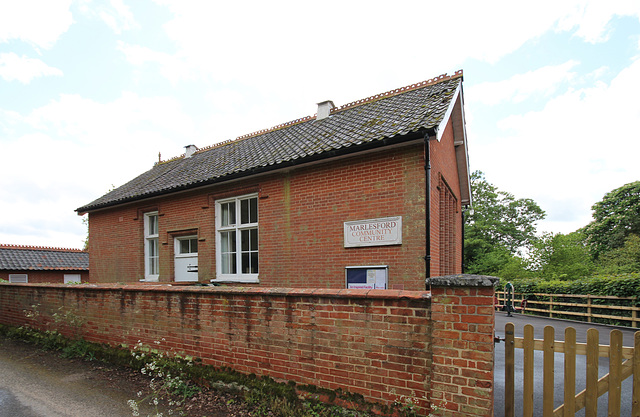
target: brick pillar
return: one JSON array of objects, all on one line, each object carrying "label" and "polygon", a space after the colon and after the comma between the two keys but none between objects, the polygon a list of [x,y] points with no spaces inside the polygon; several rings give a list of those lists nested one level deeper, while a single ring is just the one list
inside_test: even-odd
[{"label": "brick pillar", "polygon": [[494,288],[499,279],[495,277],[475,275],[449,275],[426,279],[427,288],[431,289],[433,330],[432,337],[432,359],[431,398],[432,404],[440,408],[434,415],[455,417],[470,416],[493,417],[494,337],[495,313],[493,305],[494,301]]}]

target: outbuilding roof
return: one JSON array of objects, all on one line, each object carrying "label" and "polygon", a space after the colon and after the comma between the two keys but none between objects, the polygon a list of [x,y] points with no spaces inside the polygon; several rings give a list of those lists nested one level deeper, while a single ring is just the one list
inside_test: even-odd
[{"label": "outbuilding roof", "polygon": [[[102,208],[247,176],[272,170],[408,141],[423,137],[429,133],[433,138],[437,133],[438,127],[450,117],[453,109],[462,113],[461,94],[462,70],[451,76],[444,75],[419,83],[380,94],[339,107],[331,109],[328,117],[309,116],[218,144],[163,162],[158,162],[150,170],[92,202],[75,210],[80,214]],[[453,130],[460,132],[463,144],[462,156],[458,163],[464,162],[463,172],[458,173],[462,180],[463,194],[468,177],[468,165],[464,135],[464,117],[460,115],[461,127]]]},{"label": "outbuilding roof", "polygon": [[54,270],[77,271],[89,271],[89,253],[78,249],[69,249],[42,247],[10,245],[0,245],[0,270],[22,271],[35,270]]}]

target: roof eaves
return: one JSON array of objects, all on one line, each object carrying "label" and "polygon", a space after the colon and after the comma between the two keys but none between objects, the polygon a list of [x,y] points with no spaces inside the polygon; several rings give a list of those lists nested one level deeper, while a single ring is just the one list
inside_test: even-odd
[{"label": "roof eaves", "polygon": [[117,206],[151,198],[159,197],[204,186],[222,183],[272,171],[350,154],[378,148],[391,144],[407,142],[424,136],[424,131],[429,131],[429,135],[435,135],[436,129],[423,129],[421,128],[407,134],[390,136],[376,141],[370,141],[334,149],[299,158],[295,158],[263,166],[259,166],[202,181],[195,182],[167,188],[148,193],[144,193],[111,201],[101,204],[83,206],[75,210],[80,215],[90,212]]}]

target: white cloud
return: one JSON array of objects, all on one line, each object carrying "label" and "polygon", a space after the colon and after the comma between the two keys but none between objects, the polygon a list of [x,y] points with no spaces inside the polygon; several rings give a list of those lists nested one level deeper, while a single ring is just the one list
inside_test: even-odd
[{"label": "white cloud", "polygon": [[0,42],[6,42],[13,39],[18,39],[38,47],[47,49],[52,47],[61,35],[66,32],[73,22],[73,18],[70,10],[71,0],[22,0],[18,1],[8,1],[0,2]]},{"label": "white cloud", "polygon": [[[163,155],[164,159],[180,154],[184,145],[194,136],[192,119],[184,113],[176,100],[162,97],[141,97],[132,93],[123,93],[117,100],[103,104],[75,95],[63,95],[58,99],[25,115],[9,112],[0,113],[3,139],[0,143],[0,154],[5,156],[0,167],[0,206],[13,215],[0,217],[0,241],[11,243],[31,243],[38,241],[57,246],[79,246],[77,236],[82,234],[82,227],[74,210],[107,192],[111,185],[119,186],[152,167],[157,160],[158,150],[175,149],[172,155]],[[37,234],[38,228],[45,224],[52,236],[44,236],[42,231],[38,240],[24,241]],[[65,229],[65,225],[72,225],[73,230]],[[16,232],[16,225],[20,225],[20,230]],[[66,240],[75,236],[74,241]]]},{"label": "white cloud", "polygon": [[161,74],[167,79],[174,83],[183,80],[190,79],[194,77],[193,69],[184,64],[184,60],[179,56],[161,52],[155,51],[150,48],[139,45],[132,45],[119,41],[117,49],[123,53],[128,61],[133,65],[137,67],[143,67],[148,64],[154,64],[159,66]]},{"label": "white cloud", "polygon": [[[186,80],[232,84],[284,101],[298,100],[298,109],[303,103],[331,99],[340,104],[462,68],[465,58],[493,63],[549,31],[571,31],[578,36],[597,40],[596,34],[605,32],[612,16],[637,13],[632,3],[619,5],[615,2],[587,1],[558,2],[554,0],[524,3],[505,0],[488,2],[462,1],[456,4],[415,1],[363,1],[341,2],[329,0],[316,7],[293,1],[199,2],[176,0],[157,0],[172,12],[173,18],[164,25],[167,36],[175,43],[175,54],[153,52],[147,45],[122,45],[121,49],[133,64],[157,63],[162,74],[174,83]],[[564,67],[549,67],[546,75],[543,69],[530,77],[558,77],[558,72],[571,68],[576,63],[566,62]],[[520,85],[512,98],[516,100],[531,93]],[[585,20],[571,18],[571,13],[579,13]],[[297,85],[302,88],[283,88]]]},{"label": "white cloud", "polygon": [[528,99],[535,95],[544,97],[548,97],[556,93],[557,89],[562,83],[570,81],[577,75],[571,70],[580,63],[573,61],[568,61],[560,65],[547,66],[521,74],[517,74],[508,79],[495,82],[487,82],[478,84],[467,90],[467,101],[476,103],[481,103],[489,105],[494,105],[505,102],[513,102],[518,103]]},{"label": "white cloud", "polygon": [[640,118],[640,107],[633,105],[631,98],[640,95],[640,59],[616,75],[610,83],[598,82],[591,87],[567,91],[548,101],[542,110],[507,117],[498,123],[498,127],[509,134],[495,139],[479,138],[477,142],[483,142],[482,147],[470,143],[470,152],[475,160],[482,160],[488,179],[500,178],[499,188],[507,190],[522,190],[522,197],[534,198],[550,215],[547,224],[554,227],[561,222],[562,213],[572,210],[575,214],[574,222],[562,222],[565,234],[585,225],[590,221],[591,205],[600,200],[605,193],[640,178],[640,166],[637,162],[637,122]]},{"label": "white cloud", "polygon": [[558,24],[558,30],[567,31],[575,30],[574,34],[588,42],[593,43],[603,42],[608,39],[612,29],[609,22],[616,16],[631,16],[640,19],[640,3],[635,0],[609,0],[605,1],[597,0],[581,1],[576,2],[569,12],[561,17]]},{"label": "white cloud", "polygon": [[120,34],[124,31],[130,30],[135,28],[139,28],[139,25],[135,19],[129,7],[124,4],[123,0],[109,0],[108,4],[103,0],[79,0],[79,11],[85,15],[96,17],[103,21],[115,34]]},{"label": "white cloud", "polygon": [[62,76],[63,74],[61,70],[47,65],[39,59],[29,58],[25,56],[21,57],[12,52],[10,53],[0,53],[0,76],[6,81],[12,81],[16,80],[24,84],[28,84],[34,78],[46,76]]},{"label": "white cloud", "polygon": [[[60,239],[79,222],[73,210],[150,168],[161,150],[165,159],[181,153],[185,144],[207,145],[314,113],[316,102],[330,98],[338,105],[461,68],[463,64],[496,63],[496,80],[507,71],[499,60],[507,56],[514,59],[523,45],[552,37],[554,31],[590,42],[605,42],[612,33],[615,16],[640,16],[638,0],[619,1],[581,0],[570,1],[542,0],[537,2],[489,1],[430,2],[418,1],[328,1],[316,4],[294,1],[207,2],[184,0],[157,0],[173,15],[163,27],[166,37],[151,30],[167,15],[133,15],[153,8],[117,0],[18,1],[0,3],[0,42],[19,41],[37,48],[52,48],[46,55],[65,63],[65,82],[44,90],[35,105],[26,97],[21,105],[0,110],[0,155],[11,155],[0,168],[0,205],[11,213],[11,221],[0,219],[0,241],[11,234],[13,243],[35,243],[19,239],[22,233],[30,238],[47,233],[46,239]],[[575,228],[585,225],[584,214],[604,193],[639,176],[633,156],[634,121],[640,120],[637,109],[629,104],[639,92],[637,62],[608,83],[601,82],[612,70],[581,74],[583,65],[565,58],[562,64],[539,63],[536,69],[495,82],[473,86],[472,73],[465,83],[471,163],[481,160],[488,179],[503,189],[536,199],[553,216],[547,224],[565,225],[572,212],[576,212]],[[116,78],[124,85],[138,77],[139,94],[113,91],[118,98],[102,103],[85,98],[99,89],[67,79],[74,58],[67,47],[92,35],[90,24],[109,27],[114,35],[101,31],[105,55],[114,44],[134,69],[114,59],[114,80],[103,79],[107,90]],[[14,53],[2,55],[19,61],[24,71],[18,72],[15,65],[0,64],[1,79],[28,82],[38,77],[61,75],[58,69]],[[473,106],[484,106],[502,118],[496,130],[479,131]],[[536,98],[536,111],[514,114]],[[550,183],[561,185],[562,193],[548,191]],[[141,96],[151,84],[156,97]],[[171,81],[173,85],[160,82],[154,71]],[[586,63],[581,50],[571,55]],[[55,45],[66,32],[70,41]],[[17,223],[22,227],[20,233],[9,233]],[[55,207],[55,213],[45,214],[44,206]],[[70,30],[74,17],[82,23]],[[82,93],[57,95],[59,90]],[[605,62],[613,69],[620,63]],[[56,241],[56,246],[73,244]]]}]

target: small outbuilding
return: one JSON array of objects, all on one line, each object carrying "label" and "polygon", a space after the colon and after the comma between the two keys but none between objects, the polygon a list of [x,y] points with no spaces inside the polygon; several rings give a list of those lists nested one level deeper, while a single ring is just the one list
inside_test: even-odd
[{"label": "small outbuilding", "polygon": [[44,247],[12,245],[0,245],[0,279],[15,283],[73,283],[88,282],[89,276],[89,253],[78,249],[68,249]]},{"label": "small outbuilding", "polygon": [[200,149],[189,144],[184,155],[156,163],[151,169],[105,195],[75,210],[80,214],[88,213],[91,282],[189,282],[276,287],[356,288],[423,290],[426,277],[462,273],[463,211],[471,203],[471,199],[461,70],[451,76],[445,75],[336,107],[332,101],[319,102],[316,114]]}]

